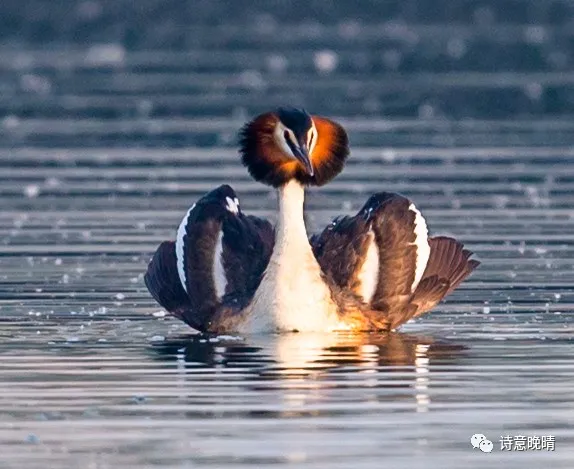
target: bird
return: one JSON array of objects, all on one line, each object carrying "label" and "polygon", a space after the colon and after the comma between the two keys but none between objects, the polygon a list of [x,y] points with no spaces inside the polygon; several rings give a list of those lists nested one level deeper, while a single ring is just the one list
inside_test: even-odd
[{"label": "bird", "polygon": [[221,334],[229,333],[375,331],[391,331],[432,309],[481,264],[462,243],[451,237],[429,235],[425,218],[409,198],[393,192],[374,193],[356,214],[337,217],[320,232],[309,236],[304,220],[304,197],[307,186],[324,186],[342,171],[350,154],[349,139],[344,127],[330,118],[310,114],[303,109],[282,107],[256,116],[239,130],[239,157],[253,179],[277,190],[278,212],[275,226],[265,219],[244,213],[234,190],[226,183],[204,195],[186,213],[176,231],[175,240],[162,242],[151,259],[144,277],[146,286],[155,300],[170,313],[199,332]]}]

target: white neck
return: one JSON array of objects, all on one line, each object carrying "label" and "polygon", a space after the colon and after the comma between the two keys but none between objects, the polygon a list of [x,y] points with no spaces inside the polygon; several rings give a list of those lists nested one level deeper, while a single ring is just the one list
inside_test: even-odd
[{"label": "white neck", "polygon": [[296,181],[292,180],[278,190],[279,204],[279,212],[274,249],[263,279],[255,295],[252,306],[253,320],[259,324],[255,329],[271,329],[309,331],[323,331],[329,328],[328,322],[336,309],[331,299],[330,290],[322,279],[320,267],[314,256],[308,238],[303,215],[304,187]]},{"label": "white neck", "polygon": [[[278,189],[279,207],[279,216],[276,229],[277,235],[275,247],[280,249],[289,246],[299,245],[301,249],[311,252],[311,248],[308,241],[308,237],[304,221],[303,213],[304,195],[304,188],[298,181],[293,180]],[[275,249],[274,254],[279,250]]]}]

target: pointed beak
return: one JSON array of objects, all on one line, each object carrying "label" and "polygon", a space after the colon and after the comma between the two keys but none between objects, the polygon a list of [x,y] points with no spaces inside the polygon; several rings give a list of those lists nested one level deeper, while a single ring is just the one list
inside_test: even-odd
[{"label": "pointed beak", "polygon": [[302,163],[306,171],[309,176],[314,176],[314,171],[307,146],[306,142],[300,142],[300,146],[293,149],[295,157]]}]

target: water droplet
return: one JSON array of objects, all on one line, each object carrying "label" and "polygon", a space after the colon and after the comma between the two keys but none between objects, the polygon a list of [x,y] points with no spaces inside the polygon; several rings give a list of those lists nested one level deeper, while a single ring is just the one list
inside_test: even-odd
[{"label": "water droplet", "polygon": [[268,56],[266,61],[267,63],[267,67],[271,72],[276,73],[281,73],[285,72],[288,67],[289,63],[287,58],[284,55],[274,54],[269,56]]},{"label": "water droplet", "polygon": [[403,58],[403,54],[399,50],[395,49],[390,49],[383,52],[382,57],[382,62],[388,69],[393,70],[397,70],[400,66],[402,62]]},{"label": "water droplet", "polygon": [[329,73],[335,70],[338,64],[338,55],[334,52],[329,50],[326,50],[315,53],[314,60],[314,64],[317,70],[322,73]]},{"label": "water droplet", "polygon": [[17,116],[9,115],[2,120],[2,125],[5,129],[9,130],[18,127],[20,123],[20,119]]},{"label": "water droplet", "polygon": [[241,73],[238,78],[240,84],[246,87],[253,89],[260,89],[264,88],[267,84],[262,75],[259,71],[255,70],[246,70]]},{"label": "water droplet", "polygon": [[426,103],[419,106],[418,111],[418,117],[421,119],[429,119],[434,117],[436,113],[434,106],[430,104]]},{"label": "water droplet", "polygon": [[122,45],[118,44],[99,44],[91,47],[88,51],[85,58],[86,63],[94,66],[109,65],[120,65],[124,63],[126,52]]},{"label": "water droplet", "polygon": [[530,83],[525,86],[524,91],[527,97],[530,99],[534,101],[539,101],[542,96],[543,90],[544,90],[541,84],[539,83]]},{"label": "water droplet", "polygon": [[31,74],[24,74],[20,79],[20,86],[23,91],[33,93],[41,94],[45,95],[50,93],[52,85],[50,80],[47,78],[39,75]]},{"label": "water droplet", "polygon": [[466,53],[467,49],[466,42],[461,38],[451,38],[447,44],[447,52],[449,56],[455,59],[459,59],[463,57]]},{"label": "water droplet", "polygon": [[545,27],[540,25],[533,25],[526,28],[524,32],[524,37],[527,42],[533,44],[540,44],[544,43],[547,39],[547,32]]},{"label": "water droplet", "polygon": [[41,443],[40,442],[40,440],[38,436],[34,434],[30,434],[25,438],[26,443],[35,444]]},{"label": "water droplet", "polygon": [[32,184],[24,187],[24,194],[29,198],[34,198],[38,196],[40,192],[40,189],[38,185]]}]

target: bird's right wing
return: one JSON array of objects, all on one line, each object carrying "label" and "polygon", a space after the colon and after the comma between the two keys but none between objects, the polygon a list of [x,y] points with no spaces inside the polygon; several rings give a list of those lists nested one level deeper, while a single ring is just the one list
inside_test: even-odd
[{"label": "bird's right wing", "polygon": [[149,265],[145,277],[146,284],[152,295],[163,307],[196,329],[205,331],[218,308],[230,297],[245,305],[254,294],[269,260],[274,242],[274,232],[270,223],[257,217],[244,215],[240,210],[238,198],[231,187],[223,185],[207,194],[189,209],[178,228],[175,242],[165,242],[161,244]]},{"label": "bird's right wing", "polygon": [[342,289],[349,290],[383,317],[387,317],[393,329],[411,318],[429,310],[456,287],[478,265],[478,261],[468,260],[472,253],[462,248],[462,244],[450,238],[429,238],[426,223],[422,215],[410,200],[398,194],[382,192],[373,195],[355,217],[338,218],[321,233],[311,239],[313,250],[324,274]]}]

